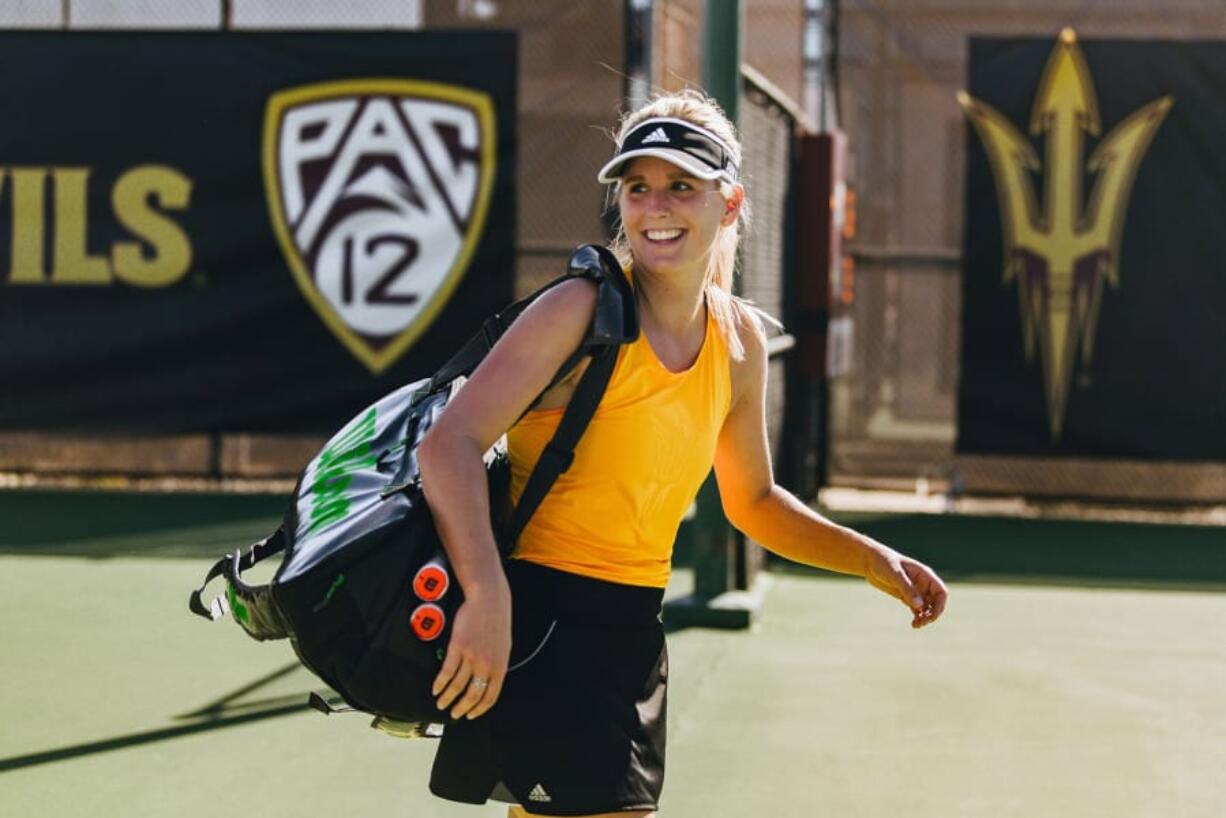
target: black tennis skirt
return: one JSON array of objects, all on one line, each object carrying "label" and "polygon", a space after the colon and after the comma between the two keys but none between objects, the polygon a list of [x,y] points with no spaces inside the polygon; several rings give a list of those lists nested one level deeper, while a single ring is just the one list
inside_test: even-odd
[{"label": "black tennis skirt", "polygon": [[513,645],[508,674],[498,702],[485,716],[446,725],[434,762],[429,788],[437,797],[480,805],[491,799],[519,804],[532,814],[568,816],[607,812],[656,809],[663,784],[665,754],[667,653],[660,616],[663,590],[600,581],[513,559],[506,567],[513,600]]}]

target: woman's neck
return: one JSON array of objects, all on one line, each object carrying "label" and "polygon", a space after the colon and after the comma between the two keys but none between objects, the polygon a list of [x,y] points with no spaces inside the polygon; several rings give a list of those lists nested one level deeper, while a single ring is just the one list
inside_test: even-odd
[{"label": "woman's neck", "polygon": [[640,311],[647,317],[650,324],[674,338],[682,339],[692,332],[695,324],[705,321],[704,275],[656,275],[636,264],[634,268],[635,289]]}]

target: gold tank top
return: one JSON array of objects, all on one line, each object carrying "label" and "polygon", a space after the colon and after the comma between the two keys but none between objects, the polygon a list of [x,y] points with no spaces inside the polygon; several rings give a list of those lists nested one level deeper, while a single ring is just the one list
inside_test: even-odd
[{"label": "gold tank top", "polygon": [[[571,469],[561,475],[520,536],[513,556],[541,565],[602,580],[638,586],[664,587],[669,579],[673,543],[682,518],[713,465],[717,439],[731,404],[730,362],[727,347],[709,311],[700,355],[689,369],[673,374],[659,361],[644,333],[634,342],[620,348],[609,386],[580,442]],[[563,408],[529,411],[507,435],[512,472],[511,498],[517,502],[532,468],[560,421]]]}]

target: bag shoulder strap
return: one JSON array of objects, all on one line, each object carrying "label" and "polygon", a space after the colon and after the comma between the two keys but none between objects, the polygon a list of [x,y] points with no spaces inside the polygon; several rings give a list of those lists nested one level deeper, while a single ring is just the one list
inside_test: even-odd
[{"label": "bag shoulder strap", "polygon": [[[518,537],[556,481],[573,463],[575,450],[607,389],[615,366],[619,347],[636,339],[639,332],[638,315],[632,290],[615,256],[605,246],[581,245],[571,256],[568,267],[570,275],[559,280],[582,276],[596,280],[599,285],[597,304],[587,338],[562,365],[547,388],[554,386],[569,374],[583,357],[590,355],[592,360],[581,377],[553,436],[543,449],[526,482],[503,540],[503,547],[508,553],[513,549]],[[517,305],[516,315],[544,290]],[[544,289],[557,285],[557,280]]]},{"label": "bag shoulder strap", "polygon": [[520,534],[560,475],[568,470],[573,462],[575,448],[591,420],[608,386],[617,358],[617,346],[611,346],[597,353],[581,377],[552,438],[545,446],[526,483],[509,525],[505,547],[510,552]]},{"label": "bag shoulder strap", "polygon": [[551,281],[533,293],[485,320],[480,330],[432,376],[428,389],[432,391],[460,377],[471,374],[510,326],[527,307],[546,292],[561,284],[576,278],[585,278],[598,284],[597,306],[589,333],[580,346],[564,363],[547,388],[554,386],[569,374],[582,358],[594,350],[629,342],[638,337],[639,325],[631,288],[617,260],[607,248],[592,243],[579,246],[569,259],[567,274]]}]

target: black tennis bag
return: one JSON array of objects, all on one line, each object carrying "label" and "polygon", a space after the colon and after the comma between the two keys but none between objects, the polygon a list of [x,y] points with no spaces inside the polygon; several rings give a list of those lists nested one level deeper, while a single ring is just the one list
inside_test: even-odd
[{"label": "black tennis bag", "polygon": [[[592,357],[554,435],[529,478],[517,508],[509,508],[509,467],[503,439],[486,454],[492,523],[504,557],[557,477],[569,467],[575,447],[607,386],[619,346],[638,337],[638,321],[632,292],[614,256],[604,247],[584,244],[570,259],[568,274],[494,316],[435,376],[399,388],[363,411],[337,432],[303,470],[280,528],[268,538],[218,559],[188,603],[192,612],[213,620],[228,612],[256,640],[289,638],[300,661],[355,709],[376,715],[375,725],[398,735],[422,735],[429,724],[445,724],[450,717],[437,709],[430,687],[440,668],[462,592],[453,576],[421,489],[416,456],[417,446],[461,383],[526,306],[549,288],[578,276],[598,283],[597,307],[587,338],[558,371],[553,384],[565,377],[585,355]],[[244,581],[242,573],[275,554],[284,554],[271,582],[255,586]],[[201,594],[218,575],[227,579],[226,593],[206,608]],[[311,704],[326,712],[338,712],[324,698],[312,693]]]}]

